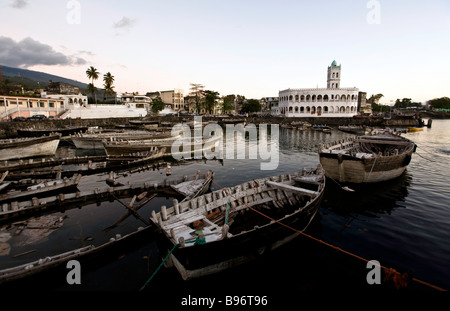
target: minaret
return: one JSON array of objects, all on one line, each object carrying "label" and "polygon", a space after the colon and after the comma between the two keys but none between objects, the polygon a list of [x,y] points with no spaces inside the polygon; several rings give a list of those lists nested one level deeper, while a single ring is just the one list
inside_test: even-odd
[{"label": "minaret", "polygon": [[341,69],[341,65],[338,66],[335,60],[333,60],[332,64],[328,67],[327,84],[327,88],[330,89],[335,89],[340,87]]}]

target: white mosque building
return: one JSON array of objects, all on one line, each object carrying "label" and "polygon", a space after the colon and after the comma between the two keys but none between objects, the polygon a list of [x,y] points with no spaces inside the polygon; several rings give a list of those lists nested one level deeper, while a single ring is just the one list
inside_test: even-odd
[{"label": "white mosque building", "polygon": [[328,68],[327,79],[327,88],[310,88],[288,89],[279,91],[279,100],[278,107],[272,107],[271,113],[274,115],[283,115],[287,117],[352,117],[357,115],[358,105],[358,88],[340,88],[341,70],[341,65],[337,65],[335,59]]}]

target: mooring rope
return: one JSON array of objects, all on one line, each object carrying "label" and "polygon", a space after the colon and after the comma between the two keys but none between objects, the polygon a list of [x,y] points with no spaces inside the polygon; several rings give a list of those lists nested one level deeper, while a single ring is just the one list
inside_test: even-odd
[{"label": "mooring rope", "polygon": [[163,260],[158,267],[153,273],[150,277],[140,289],[139,291],[141,291],[145,289],[145,288],[148,284],[153,278],[163,265],[168,259],[169,257],[173,252],[179,245],[180,244],[175,244],[173,247]]},{"label": "mooring rope", "polygon": [[[230,197],[231,197],[240,203],[244,205],[253,211],[267,218],[272,221],[277,223],[287,228],[300,234],[305,237],[327,246],[341,252],[363,261],[367,263],[370,262],[375,265],[378,266],[384,270],[386,275],[393,280],[397,288],[403,286],[407,286],[404,280],[407,276],[398,272],[392,268],[385,267],[360,256],[345,250],[339,247],[307,234],[303,232],[272,218],[257,210],[235,197],[229,192]],[[416,282],[427,286],[440,291],[448,291],[435,285],[434,285],[416,278],[411,279]],[[212,180],[213,183],[223,190],[226,190],[216,182]]]}]

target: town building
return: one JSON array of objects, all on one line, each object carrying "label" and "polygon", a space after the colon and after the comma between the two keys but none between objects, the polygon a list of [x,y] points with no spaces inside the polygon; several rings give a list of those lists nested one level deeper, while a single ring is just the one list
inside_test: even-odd
[{"label": "town building", "polygon": [[261,111],[264,113],[270,112],[278,108],[279,98],[280,97],[263,97],[260,101],[260,102],[262,109]]},{"label": "town building", "polygon": [[184,97],[184,91],[181,89],[173,89],[175,90],[161,91],[160,92],[161,101],[165,104],[165,108],[168,109],[172,110],[175,112],[183,111],[185,110]]},{"label": "town building", "polygon": [[50,94],[78,94],[80,93],[80,89],[76,86],[71,85],[67,83],[61,82],[55,82],[51,80],[50,80],[47,88],[47,92]]},{"label": "town building", "polygon": [[279,100],[278,107],[274,105],[271,110],[272,115],[283,115],[287,117],[352,117],[358,114],[358,95],[359,91],[357,87],[341,88],[341,76],[342,70],[341,65],[337,65],[335,59],[327,71],[327,88],[304,88],[288,89],[279,91]]}]

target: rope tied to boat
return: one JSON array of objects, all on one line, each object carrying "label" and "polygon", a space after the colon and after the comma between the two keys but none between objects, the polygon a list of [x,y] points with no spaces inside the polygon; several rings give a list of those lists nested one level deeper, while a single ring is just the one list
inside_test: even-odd
[{"label": "rope tied to boat", "polygon": [[175,250],[179,245],[180,244],[175,244],[173,247],[165,257],[158,267],[153,273],[150,277],[140,289],[139,291],[143,291],[148,284],[153,278],[156,274],[161,268],[168,259],[169,257]]},{"label": "rope tied to boat", "polygon": [[[251,210],[267,218],[272,221],[277,223],[305,237],[313,240],[324,245],[346,254],[363,261],[367,263],[372,261],[367,259],[336,246],[317,238],[307,234],[300,230],[296,229],[277,220],[248,205],[248,204],[235,197],[230,193],[228,194],[234,199],[247,207]],[[392,268],[388,268],[381,265],[377,265],[381,267],[385,273],[385,281],[392,280],[397,289],[401,287],[406,287],[408,280],[408,274],[404,273],[402,274]],[[413,277],[411,280],[432,288],[439,291],[447,291],[447,290],[426,282]],[[221,189],[225,189],[213,180],[212,182],[217,185]]]}]

